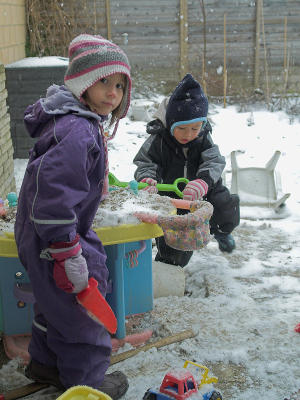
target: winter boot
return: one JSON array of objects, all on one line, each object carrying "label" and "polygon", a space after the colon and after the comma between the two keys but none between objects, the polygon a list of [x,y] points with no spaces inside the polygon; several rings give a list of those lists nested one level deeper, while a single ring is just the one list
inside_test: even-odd
[{"label": "winter boot", "polygon": [[124,374],[120,371],[114,371],[113,373],[105,375],[102,383],[100,387],[97,388],[97,390],[101,391],[107,394],[114,400],[116,400],[120,398],[127,392],[129,385],[126,375]]},{"label": "winter boot", "polygon": [[59,389],[63,390],[65,389],[59,379],[59,373],[57,368],[55,367],[51,367],[44,364],[42,364],[34,360],[30,360],[30,361],[25,370],[25,376],[29,379],[39,383],[43,383],[51,385],[56,387]]},{"label": "winter boot", "polygon": [[[41,383],[46,383],[50,385],[54,386],[61,390],[67,389],[60,382],[58,369],[55,367],[50,367],[40,363],[32,359],[25,370],[25,376],[31,380]],[[116,371],[110,374],[106,374],[102,383],[101,386],[97,387],[96,389],[105,393],[110,396],[114,400],[121,398],[125,394],[128,389],[129,384],[126,375],[119,371]]]},{"label": "winter boot", "polygon": [[215,233],[214,232],[214,236],[217,241],[219,245],[219,249],[223,252],[226,252],[231,253],[236,246],[235,245],[235,241],[232,235],[228,233],[224,233],[224,232],[219,231]]},{"label": "winter boot", "polygon": [[178,266],[183,267],[187,265],[191,258],[193,254],[193,251],[186,251],[175,249],[167,245],[165,241],[164,236],[162,236],[155,239],[158,252],[157,253],[155,257],[155,261],[163,262],[164,263]]}]

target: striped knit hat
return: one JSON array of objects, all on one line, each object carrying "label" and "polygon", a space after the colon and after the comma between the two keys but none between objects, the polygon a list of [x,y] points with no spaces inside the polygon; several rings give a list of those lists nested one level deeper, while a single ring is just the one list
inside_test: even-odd
[{"label": "striped knit hat", "polygon": [[84,92],[96,82],[103,78],[116,73],[123,73],[126,77],[126,85],[119,115],[122,119],[127,113],[130,102],[131,83],[130,72],[130,67],[128,59],[126,55],[120,47],[99,35],[81,34],[72,40],[69,46],[69,65],[65,75],[64,80],[66,86],[80,101]]}]

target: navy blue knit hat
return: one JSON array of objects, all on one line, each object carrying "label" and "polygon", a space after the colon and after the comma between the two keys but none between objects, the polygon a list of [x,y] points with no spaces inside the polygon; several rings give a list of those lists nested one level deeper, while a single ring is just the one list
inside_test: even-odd
[{"label": "navy blue knit hat", "polygon": [[208,105],[208,101],[199,83],[195,80],[191,74],[186,74],[184,78],[179,83],[172,94],[169,100],[166,111],[166,126],[170,131],[173,136],[174,127],[181,125],[202,121],[207,121]]}]

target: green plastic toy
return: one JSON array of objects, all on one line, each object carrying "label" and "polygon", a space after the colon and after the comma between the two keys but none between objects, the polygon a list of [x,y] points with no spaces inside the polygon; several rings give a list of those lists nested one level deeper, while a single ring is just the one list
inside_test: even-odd
[{"label": "green plastic toy", "polygon": [[[172,183],[174,184],[164,184],[158,183],[156,186],[158,190],[159,191],[163,191],[174,192],[181,198],[183,198],[183,194],[178,187],[179,182],[180,183],[184,183],[186,184],[190,181],[186,178],[178,178]],[[112,186],[116,186],[120,187],[125,188],[129,186],[129,182],[124,182],[120,181],[110,172],[108,176],[109,178],[109,185]],[[138,190],[143,189],[148,186],[148,184],[143,182],[138,182]]]}]

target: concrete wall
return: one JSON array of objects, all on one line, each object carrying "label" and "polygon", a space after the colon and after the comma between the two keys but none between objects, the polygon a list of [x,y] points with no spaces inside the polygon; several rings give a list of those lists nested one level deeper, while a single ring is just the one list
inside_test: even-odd
[{"label": "concrete wall", "polygon": [[5,198],[8,193],[12,191],[16,191],[14,175],[13,148],[12,141],[10,133],[10,117],[7,111],[6,99],[7,97],[7,91],[5,88],[5,70],[3,64],[0,64],[0,197]]},{"label": "concrete wall", "polygon": [[26,29],[25,6],[25,0],[0,0],[0,30],[1,34],[0,47],[0,63],[5,65],[26,57],[25,56]]}]

